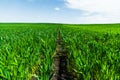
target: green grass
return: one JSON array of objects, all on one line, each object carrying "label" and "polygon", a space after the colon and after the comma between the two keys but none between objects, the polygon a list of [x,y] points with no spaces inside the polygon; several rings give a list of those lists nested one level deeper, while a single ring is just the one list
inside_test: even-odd
[{"label": "green grass", "polygon": [[87,25],[83,24],[85,25],[64,25],[65,27],[78,28],[82,30],[92,31],[97,32],[105,33],[105,32],[109,33],[113,33],[117,34],[118,33],[119,35],[120,31],[120,24],[85,24]]},{"label": "green grass", "polygon": [[[32,76],[36,76],[40,80],[49,80],[52,69],[52,54],[54,53],[55,47],[55,42],[57,30],[57,24],[20,24],[0,24],[0,79],[5,80],[3,79],[12,80],[29,80]],[[37,76],[36,74],[37,72]]]},{"label": "green grass", "polygon": [[99,25],[101,24],[83,25],[79,25],[59,24],[48,24],[30,23],[32,24],[24,23],[25,24],[15,23],[17,24],[11,23],[12,24],[1,23],[0,26],[0,80],[27,80],[31,79],[32,76],[36,76],[39,80],[49,80],[50,77],[52,73],[52,56],[55,50],[55,42],[57,30],[58,27],[61,27],[61,30],[62,36],[65,42],[66,48],[67,46],[69,56],[68,67],[69,71],[75,75],[76,75],[77,79],[78,80],[119,80],[120,78],[120,57],[119,59],[120,53],[120,24],[105,24]]},{"label": "green grass", "polygon": [[120,53],[120,25],[118,24],[113,24],[115,25],[108,24],[110,25],[64,25],[64,27],[62,29],[62,34],[67,47],[70,55],[69,60],[69,65],[71,66],[68,66],[69,70],[71,70],[73,74],[76,74],[78,79],[78,80],[82,79],[80,80],[119,80],[120,78],[120,57],[119,59]]}]

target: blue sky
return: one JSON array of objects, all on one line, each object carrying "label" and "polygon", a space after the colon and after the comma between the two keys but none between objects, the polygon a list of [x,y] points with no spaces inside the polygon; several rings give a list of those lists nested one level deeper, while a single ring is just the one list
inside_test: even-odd
[{"label": "blue sky", "polygon": [[120,23],[120,5],[119,7],[120,1],[118,0],[0,0],[0,22],[42,22],[59,23]]}]

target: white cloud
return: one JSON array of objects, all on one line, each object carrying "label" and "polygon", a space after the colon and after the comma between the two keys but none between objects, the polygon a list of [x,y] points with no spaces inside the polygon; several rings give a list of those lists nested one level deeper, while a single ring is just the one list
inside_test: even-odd
[{"label": "white cloud", "polygon": [[54,9],[54,10],[59,11],[61,9],[57,7],[55,8]]},{"label": "white cloud", "polygon": [[[81,20],[88,22],[99,22],[97,23],[101,22],[100,23],[104,21],[107,22],[120,22],[120,0],[65,0],[65,3],[68,8],[76,9],[86,11],[83,13],[83,17],[81,17]],[[96,14],[93,13],[98,13]],[[93,15],[90,14],[95,14]]]}]

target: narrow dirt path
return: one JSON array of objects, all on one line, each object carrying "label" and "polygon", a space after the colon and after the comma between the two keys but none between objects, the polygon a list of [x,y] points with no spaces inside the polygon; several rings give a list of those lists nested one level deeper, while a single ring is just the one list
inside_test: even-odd
[{"label": "narrow dirt path", "polygon": [[68,56],[67,51],[64,44],[60,31],[60,27],[58,30],[56,42],[56,47],[55,54],[53,56],[53,74],[51,79],[49,80],[73,80],[71,75],[71,77],[70,77],[67,70],[67,64]]},{"label": "narrow dirt path", "polygon": [[[75,77],[72,72],[73,72],[73,70],[69,70],[68,72],[68,66],[70,66],[70,64],[68,64],[68,61],[71,61],[72,63],[71,59],[68,58],[69,56],[66,48],[63,40],[61,34],[60,28],[58,28],[57,36],[56,41],[56,47],[55,54],[54,52],[52,59],[53,57],[52,69],[53,67],[53,73],[52,71],[53,75],[52,73],[50,80],[78,80],[76,79],[75,78]],[[37,78],[33,76],[31,80],[39,80]]]}]

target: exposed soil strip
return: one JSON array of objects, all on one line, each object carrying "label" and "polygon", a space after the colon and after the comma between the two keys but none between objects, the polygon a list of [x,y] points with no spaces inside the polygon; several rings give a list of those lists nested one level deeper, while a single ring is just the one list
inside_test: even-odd
[{"label": "exposed soil strip", "polygon": [[[68,53],[64,44],[64,42],[61,35],[60,28],[58,30],[56,41],[56,48],[55,52],[53,56],[53,61],[52,65],[53,69],[53,73],[50,79],[51,80],[77,80],[73,74],[75,72],[71,69],[70,65],[72,65],[67,63],[69,61],[73,62],[71,60],[70,58],[69,60],[69,56]],[[33,75],[31,80],[39,80],[35,77]],[[69,72],[68,69],[68,65],[69,67]]]},{"label": "exposed soil strip", "polygon": [[53,56],[53,74],[51,79],[49,80],[73,80],[69,75],[67,69],[67,62],[68,56],[67,51],[64,45],[64,43],[60,34],[60,27],[58,30],[56,42],[56,47],[55,54]]}]

